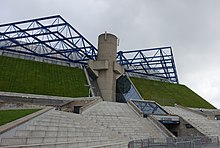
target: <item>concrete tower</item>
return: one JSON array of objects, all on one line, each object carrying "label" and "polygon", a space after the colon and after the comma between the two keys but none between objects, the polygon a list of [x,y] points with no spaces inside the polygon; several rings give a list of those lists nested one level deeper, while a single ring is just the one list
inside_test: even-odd
[{"label": "concrete tower", "polygon": [[124,69],[116,62],[117,46],[117,38],[115,35],[107,33],[105,33],[98,36],[98,52],[97,61],[89,61],[89,67],[93,70],[97,77],[97,82],[99,86],[101,94],[102,98],[103,96],[104,101],[110,101],[115,102],[116,100],[116,78],[122,74],[124,73]]}]

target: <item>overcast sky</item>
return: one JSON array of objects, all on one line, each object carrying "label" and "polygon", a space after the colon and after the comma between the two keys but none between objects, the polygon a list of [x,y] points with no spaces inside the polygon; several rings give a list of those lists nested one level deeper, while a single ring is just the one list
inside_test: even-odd
[{"label": "overcast sky", "polygon": [[77,0],[18,0],[0,0],[1,9],[0,10],[0,24],[39,17],[59,14],[90,41],[93,45],[97,46],[97,36],[105,31],[115,34],[120,40],[120,45],[118,50],[126,50],[147,48],[165,46],[172,46],[175,58],[179,79],[181,84],[185,84],[216,107],[220,108],[220,66],[219,68],[220,60],[220,0]]}]

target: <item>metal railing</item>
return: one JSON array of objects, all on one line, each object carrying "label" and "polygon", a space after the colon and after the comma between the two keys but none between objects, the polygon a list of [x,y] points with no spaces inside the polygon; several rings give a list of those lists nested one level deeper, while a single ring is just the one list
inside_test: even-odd
[{"label": "metal railing", "polygon": [[218,136],[204,137],[206,136],[201,137],[195,136],[191,136],[187,137],[183,137],[173,138],[172,137],[165,139],[150,138],[146,139],[136,140],[129,142],[128,147],[129,148],[193,148],[210,147],[208,146],[216,147],[216,148],[220,146],[219,143],[219,138]]}]

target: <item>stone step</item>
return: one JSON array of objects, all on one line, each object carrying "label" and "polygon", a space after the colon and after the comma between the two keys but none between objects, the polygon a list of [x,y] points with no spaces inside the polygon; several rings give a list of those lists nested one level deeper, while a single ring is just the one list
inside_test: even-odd
[{"label": "stone step", "polygon": [[38,125],[51,126],[59,126],[74,127],[86,127],[91,128],[89,127],[97,128],[97,127],[101,128],[101,127],[94,123],[88,125],[81,123],[77,124],[73,122],[72,123],[60,122],[54,122],[47,120],[49,121],[43,120],[39,120],[41,121],[36,121],[32,124],[34,125]]},{"label": "stone step", "polygon": [[42,137],[51,136],[55,136],[59,137],[64,136],[81,136],[79,137],[88,136],[104,136],[109,137],[107,136],[112,137],[119,137],[116,135],[111,135],[111,133],[101,132],[79,132],[63,131],[55,131],[39,130],[20,130],[16,132],[16,135],[19,136],[44,136]]},{"label": "stone step", "polygon": [[101,145],[91,146],[85,148],[128,148],[128,142],[120,142],[116,143],[106,144]]},{"label": "stone step", "polygon": [[64,123],[69,124],[79,125],[83,122],[82,121],[78,122],[80,121],[75,121],[73,120],[69,121],[69,122],[65,120],[54,119],[47,117],[49,118],[42,118],[38,120],[38,122],[43,121],[41,122],[55,123],[59,124],[60,122],[60,124]]},{"label": "stone step", "polygon": [[149,119],[145,119],[140,117],[126,104],[111,102],[99,102],[101,103],[95,105],[83,112],[83,116],[84,116],[95,121],[101,125],[114,131],[119,131],[117,132],[131,139],[155,137],[156,138],[167,138],[166,134],[157,134],[161,132]]},{"label": "stone step", "polygon": [[[145,138],[149,137],[149,134],[147,134],[141,130],[136,128],[135,131],[133,128],[129,127],[123,127],[123,125],[120,127],[114,126],[116,127],[111,129],[117,133],[124,135],[126,136],[124,137],[129,137],[133,139],[137,139],[137,137]],[[69,128],[60,126],[61,127],[57,126],[45,126],[33,125],[28,128],[29,129],[34,130],[38,129],[36,130],[43,130],[58,131],[56,130],[61,131],[67,131],[68,129],[70,130],[68,131],[76,132],[74,128],[69,129]],[[95,131],[90,129],[89,129],[88,131]],[[80,127],[81,126],[77,127],[80,128]],[[40,121],[39,123],[41,123]],[[70,126],[72,126],[71,124]],[[83,133],[83,130],[82,131]]]},{"label": "stone step", "polygon": [[[1,145],[2,148],[26,148],[24,147],[33,148],[53,148],[57,147],[62,148],[75,148],[90,147],[100,145],[104,145],[102,146],[109,144],[109,146],[111,146],[110,144],[113,144],[113,146],[117,143],[125,143],[125,142],[121,140],[117,140],[113,139],[112,140],[108,139],[109,140],[99,140],[83,141],[67,142],[63,142],[47,143],[43,143],[29,144],[19,144],[19,142],[15,140],[16,141],[9,141],[11,142],[10,145]],[[35,142],[41,142],[39,141],[41,140],[37,141]]]},{"label": "stone step", "polygon": [[2,138],[1,140],[1,144],[4,145],[24,145],[29,144],[44,143],[48,143],[65,142],[70,142],[75,141],[75,142],[80,141],[84,141],[101,140],[99,141],[106,140],[115,140],[113,139],[109,139],[108,137],[96,136],[89,136],[91,137],[86,136],[80,137],[73,136],[63,137],[65,136],[59,137],[52,137],[46,136],[48,137],[20,137],[6,138]]},{"label": "stone step", "polygon": [[[46,118],[44,120],[40,119],[40,121],[37,121],[31,125],[26,128],[28,130],[52,130],[56,131],[56,130],[60,131],[60,130],[64,131],[68,130],[73,131],[75,131],[76,128],[80,129],[84,128],[85,130],[88,129],[87,131],[97,131],[104,130],[105,128],[105,132],[113,134],[118,134],[118,131],[111,130],[105,127],[101,126],[98,124],[94,122],[89,119],[90,121],[90,123],[89,123],[86,121],[84,121],[84,123],[75,124],[71,123],[67,123],[66,125],[66,122],[62,120],[59,120],[62,122],[60,122],[56,119],[51,121],[50,119]],[[126,127],[129,128],[126,130],[130,129],[130,127]],[[54,123],[52,122],[55,121]],[[71,128],[73,129],[70,129]]]},{"label": "stone step", "polygon": [[74,122],[79,123],[87,121],[90,121],[87,119],[85,119],[82,117],[78,119],[75,119],[67,116],[65,117],[53,116],[47,115],[49,116],[45,116],[41,117],[42,120],[47,119],[53,120],[55,123],[55,121],[64,122],[70,123]]},{"label": "stone step", "polygon": [[31,130],[18,130],[20,131],[16,131],[16,135],[14,136],[19,137],[70,137],[68,136],[75,137],[103,137],[114,138],[115,137],[119,138],[123,138],[122,136],[120,137],[116,135],[114,135],[103,133],[98,133],[100,134],[90,132],[86,133],[82,133],[78,132],[79,133],[69,132],[65,132],[59,131],[61,132],[55,131],[51,131],[37,130],[39,131]]},{"label": "stone step", "polygon": [[81,132],[86,131],[91,132],[96,131],[96,132],[100,131],[99,132],[103,130],[105,128],[101,127],[103,128],[91,128],[83,126],[84,127],[80,126],[74,126],[76,127],[62,125],[58,126],[60,125],[55,126],[43,125],[39,125],[31,124],[33,125],[29,125],[24,129],[29,130],[41,130],[56,131],[67,131],[78,132],[83,131]]},{"label": "stone step", "polygon": [[66,117],[68,116],[72,118],[82,118],[80,116],[82,115],[70,112],[60,111],[54,110],[50,112],[46,115],[53,116]]},{"label": "stone step", "polygon": [[127,124],[131,125],[140,124],[143,122],[139,122],[142,120],[140,120],[141,118],[134,119],[130,118],[122,119],[124,118],[106,118],[103,116],[88,116],[87,118],[101,122],[106,122],[115,121],[111,124],[115,125],[113,124]]},{"label": "stone step", "polygon": [[28,131],[28,130],[39,131],[37,130],[43,131],[47,131],[64,132],[81,133],[92,133],[90,132],[96,133],[109,134],[111,136],[118,136],[116,137],[121,136],[117,134],[120,132],[116,131],[113,131],[107,128],[101,127],[94,127],[96,128],[83,126],[74,127],[60,126],[52,126],[36,125],[29,125],[24,129]]},{"label": "stone step", "polygon": [[[44,114],[35,121],[27,126],[24,130],[16,130],[16,136],[9,138],[2,138],[2,144],[7,145],[11,145],[11,147],[30,147],[34,148],[55,147],[88,147],[92,148],[101,147],[106,148],[127,147],[128,142],[124,142],[126,141],[140,139],[146,139],[150,137],[161,137],[163,136],[157,133],[160,132],[149,120],[138,117],[128,105],[126,104],[111,103],[105,102],[104,104],[96,106],[99,108],[93,107],[87,110],[86,110],[85,114],[76,114],[53,110]],[[116,110],[113,108],[117,108]],[[92,112],[90,115],[90,111]]]},{"label": "stone step", "polygon": [[40,120],[48,122],[61,123],[72,124],[76,125],[78,124],[82,125],[83,123],[83,125],[96,126],[95,122],[97,121],[90,119],[84,119],[82,116],[80,120],[76,119],[73,120],[67,117],[63,118],[54,117],[48,116],[49,117],[45,116],[43,119],[43,117],[38,121],[42,121]]}]

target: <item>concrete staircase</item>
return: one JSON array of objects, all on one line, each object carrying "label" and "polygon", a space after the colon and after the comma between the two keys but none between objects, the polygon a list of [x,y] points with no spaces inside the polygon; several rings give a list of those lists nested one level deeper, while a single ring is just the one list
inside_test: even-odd
[{"label": "concrete staircase", "polygon": [[118,133],[131,140],[140,139],[155,138],[160,139],[164,139],[168,136],[160,130],[152,121],[147,118],[144,118],[137,115],[128,104],[122,103],[109,102],[105,102],[103,101],[93,106],[81,114],[85,117],[92,120],[93,120],[98,124],[102,126],[117,132]]},{"label": "concrete staircase", "polygon": [[78,148],[76,147],[84,148],[82,147],[91,148],[101,147],[106,148],[120,148],[128,146],[128,142],[132,140],[139,139],[156,138],[164,140],[168,136],[160,130],[150,119],[140,117],[128,104],[123,103],[107,102],[101,101],[94,105],[89,108],[80,114],[76,114],[67,112],[60,111],[53,109],[50,110],[36,118],[32,119],[33,121],[28,124],[22,128],[15,130],[14,134],[10,134],[7,136],[1,136],[1,141],[0,146],[7,148],[18,148],[27,147],[32,148],[61,147]]},{"label": "concrete staircase", "polygon": [[42,115],[39,119],[30,124],[21,130],[17,130],[15,136],[6,138],[8,137],[1,138],[1,147],[6,147],[10,148],[19,147],[41,148],[52,147],[67,147],[71,148],[82,147],[112,147],[127,147],[128,140],[121,135],[115,132],[98,125],[93,121],[81,115],[70,113],[55,110],[51,110]]},{"label": "concrete staircase", "polygon": [[200,114],[189,110],[189,109],[181,107],[169,107],[167,106],[162,108],[166,109],[165,110],[171,114],[179,115],[180,116],[192,125],[202,133],[207,136],[220,136],[220,122],[217,120],[211,120],[204,116]]}]

